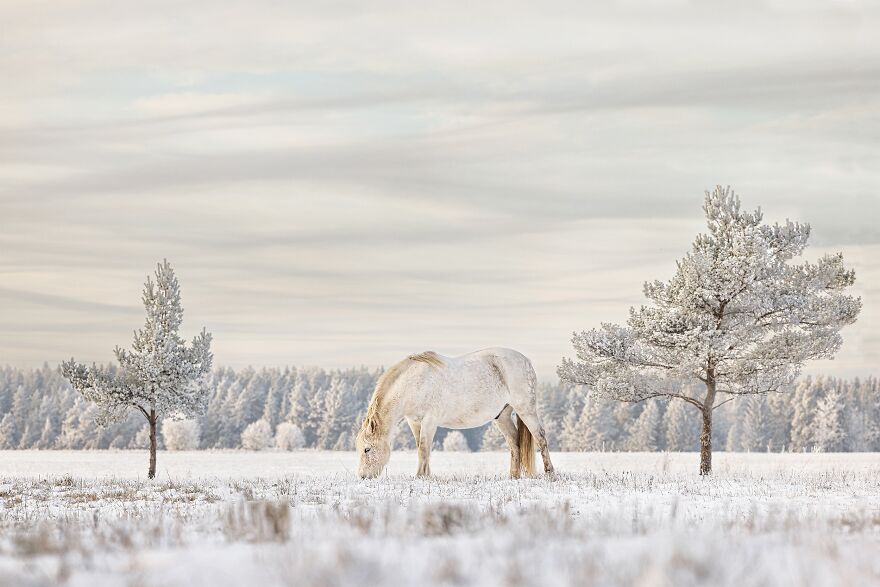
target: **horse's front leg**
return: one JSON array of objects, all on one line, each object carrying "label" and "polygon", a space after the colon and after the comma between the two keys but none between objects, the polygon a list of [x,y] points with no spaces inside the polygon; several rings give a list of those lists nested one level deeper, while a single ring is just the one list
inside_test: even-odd
[{"label": "horse's front leg", "polygon": [[420,443],[420,434],[421,422],[408,417],[407,416],[406,421],[409,426],[414,437],[415,442],[417,449]]},{"label": "horse's front leg", "polygon": [[419,464],[417,476],[424,477],[430,475],[430,467],[429,463],[431,447],[433,443],[433,439],[436,431],[436,426],[428,422],[422,421],[419,426],[418,449]]},{"label": "horse's front leg", "polygon": [[414,437],[418,458],[418,465],[417,474],[420,475],[423,468],[423,462],[424,460],[421,448],[421,421],[408,417],[407,416],[406,420]]}]

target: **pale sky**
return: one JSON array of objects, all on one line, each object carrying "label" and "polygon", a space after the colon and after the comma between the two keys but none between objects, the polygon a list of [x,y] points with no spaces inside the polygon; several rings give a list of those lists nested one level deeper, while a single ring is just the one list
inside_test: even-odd
[{"label": "pale sky", "polygon": [[855,269],[864,308],[858,324],[844,331],[845,345],[837,359],[812,366],[811,371],[842,375],[880,374],[880,228],[880,7],[870,2],[433,3],[156,1],[52,2],[1,0],[0,22],[0,364],[35,366],[69,358],[106,363],[143,320],[139,294],[146,276],[164,256],[174,264],[182,286],[187,337],[205,326],[214,333],[216,365],[385,365],[425,348],[454,355],[489,346],[511,346],[532,357],[542,379],[553,380],[560,357],[570,354],[570,332],[626,319],[628,306],[642,302],[642,281],[668,277],[702,225],[702,191],[719,183],[733,186],[749,209],[760,205],[771,222],[788,217],[813,224],[812,256],[839,250]]}]

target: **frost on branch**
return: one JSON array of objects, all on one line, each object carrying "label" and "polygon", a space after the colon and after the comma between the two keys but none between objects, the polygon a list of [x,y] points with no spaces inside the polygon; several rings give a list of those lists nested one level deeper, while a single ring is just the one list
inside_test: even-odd
[{"label": "frost on branch", "polygon": [[[842,254],[827,255],[814,262],[794,262],[805,250],[810,234],[810,225],[790,221],[772,225],[762,224],[762,211],[743,212],[738,195],[719,186],[705,197],[704,209],[708,231],[697,236],[690,252],[679,262],[671,280],[646,282],[643,289],[649,304],[631,310],[626,325],[602,324],[600,328],[574,334],[572,340],[577,359],[564,359],[557,371],[563,380],[590,386],[601,396],[632,402],[663,396],[680,398],[708,413],[716,406],[716,394],[736,395],[775,392],[794,380],[807,360],[831,358],[842,345],[841,328],[856,321],[861,305],[860,299],[844,293],[855,281],[854,272],[844,266]],[[680,391],[696,381],[706,386],[706,396]],[[711,428],[711,416],[704,417],[704,428]]]}]

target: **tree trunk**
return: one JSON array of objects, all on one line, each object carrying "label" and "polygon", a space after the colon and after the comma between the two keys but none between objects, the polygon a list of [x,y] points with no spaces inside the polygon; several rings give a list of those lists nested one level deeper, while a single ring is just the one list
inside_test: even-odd
[{"label": "tree trunk", "polygon": [[711,474],[712,468],[712,416],[716,394],[716,386],[714,368],[709,368],[707,374],[707,383],[706,381],[707,392],[701,412],[702,414],[702,426],[700,440],[700,475],[702,476]]},{"label": "tree trunk", "polygon": [[149,479],[154,479],[156,474],[157,446],[156,428],[157,422],[157,418],[154,410],[151,410],[149,419],[150,433],[150,458],[148,476]]},{"label": "tree trunk", "polygon": [[712,464],[712,411],[704,408],[701,412],[702,414],[702,428],[700,438],[700,476],[711,474]]}]

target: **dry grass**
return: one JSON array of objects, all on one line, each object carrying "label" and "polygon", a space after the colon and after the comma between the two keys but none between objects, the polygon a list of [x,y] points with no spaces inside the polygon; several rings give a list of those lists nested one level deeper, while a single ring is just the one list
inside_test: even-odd
[{"label": "dry grass", "polygon": [[109,584],[185,584],[207,573],[217,585],[412,585],[701,585],[729,586],[787,584],[793,585],[880,584],[880,569],[874,561],[880,544],[880,475],[852,470],[795,468],[756,472],[740,470],[705,479],[675,470],[562,472],[553,480],[542,478],[514,481],[497,476],[459,475],[422,479],[394,475],[363,482],[346,475],[241,479],[164,479],[160,481],[58,477],[0,479],[0,569],[14,569],[20,582],[46,576],[59,583],[99,571],[113,578]]}]

